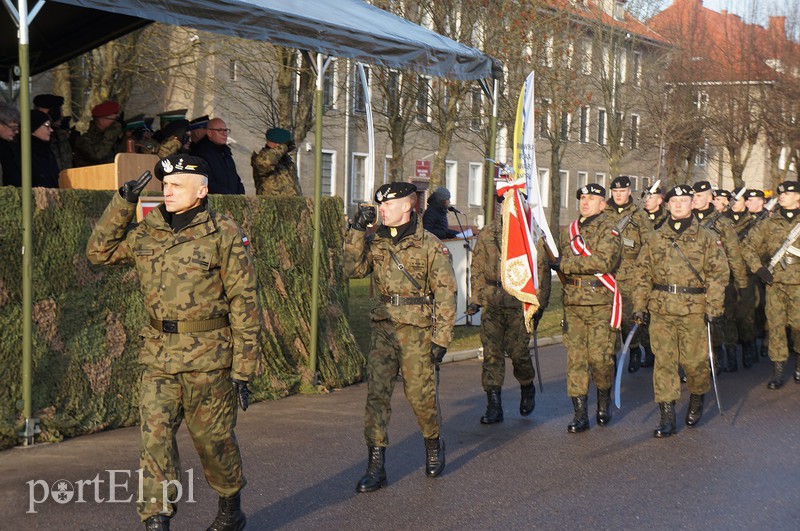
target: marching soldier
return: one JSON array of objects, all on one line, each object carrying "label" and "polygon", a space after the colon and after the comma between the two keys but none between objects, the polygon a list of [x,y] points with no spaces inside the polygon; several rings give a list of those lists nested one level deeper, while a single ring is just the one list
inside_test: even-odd
[{"label": "marching soldier", "polygon": [[293,159],[289,154],[297,148],[291,138],[291,133],[285,129],[273,128],[266,131],[266,144],[258,153],[254,152],[251,157],[251,162],[256,193],[260,195],[289,197],[296,196],[302,196],[302,191],[299,183],[296,166]]},{"label": "marching soldier", "polygon": [[722,213],[726,212],[729,208],[733,195],[729,191],[722,189],[717,189],[712,192],[714,209],[718,212]]},{"label": "marching soldier", "polygon": [[176,155],[158,162],[155,172],[164,185],[165,205],[151,211],[140,224],[131,227],[140,193],[150,179],[149,173],[122,186],[93,230],[86,253],[93,264],[133,263],[136,267],[151,323],[142,332],[145,344],[139,358],[144,367],[140,387],[142,495],[137,508],[147,530],[169,529],[170,518],[177,511],[175,486],[166,489],[167,482],[179,483],[181,466],[174,437],[184,419],[200,457],[208,484],[219,494],[219,511],[209,530],[241,530],[247,521],[240,505],[240,492],[246,483],[235,433],[237,397],[241,409],[247,409],[247,385],[260,371],[260,346],[261,314],[254,266],[247,246],[249,242],[238,225],[228,217],[210,210],[206,201],[208,167],[201,158]]},{"label": "marching soldier", "polygon": [[574,418],[567,428],[569,433],[579,433],[589,428],[587,406],[590,373],[597,390],[597,423],[604,426],[611,420],[610,397],[614,374],[614,350],[617,330],[621,323],[621,299],[614,276],[621,260],[622,244],[613,222],[604,211],[606,191],[600,184],[590,184],[577,190],[576,196],[579,201],[580,216],[561,235],[560,270],[568,277],[563,289],[564,318],[564,342],[567,349],[567,391],[573,402]]},{"label": "marching soldier", "polygon": [[[636,262],[641,246],[653,229],[645,212],[634,205],[631,190],[631,179],[627,176],[619,176],[611,182],[611,199],[604,212],[615,225],[617,231],[620,235],[622,244],[622,259],[615,276],[622,296],[622,337],[626,338],[633,326],[631,298],[635,281],[634,270]],[[638,329],[630,344],[630,352],[628,372],[635,372],[640,368],[641,360],[641,354],[639,349],[640,339],[640,333]]]},{"label": "marching soldier", "polygon": [[692,189],[686,185],[678,185],[665,194],[671,218],[644,244],[637,263],[638,280],[634,298],[634,317],[637,322],[648,322],[655,353],[655,364],[653,373],[654,393],[660,412],[660,422],[654,433],[654,437],[668,437],[676,432],[675,403],[680,396],[679,364],[684,368],[691,397],[685,421],[687,426],[696,426],[702,415],[704,396],[710,389],[706,323],[718,323],[723,311],[724,288],[728,281],[729,271],[722,245],[717,234],[700,226],[692,215]]},{"label": "marching soldier", "polygon": [[[526,329],[522,303],[503,289],[500,271],[502,256],[502,218],[500,214],[479,233],[473,254],[470,275],[470,283],[472,290],[472,302],[467,310],[467,315],[473,315],[482,309],[480,334],[483,347],[482,386],[487,395],[487,410],[480,420],[481,424],[491,424],[504,421],[501,394],[505,373],[505,356],[507,352],[511,359],[514,375],[521,386],[520,415],[529,416],[535,407],[534,369],[529,348],[530,337]],[[535,322],[540,319],[549,301],[551,285],[550,270],[543,237],[537,243],[538,273],[539,284],[537,292],[539,307],[534,316]]]},{"label": "marching soldier", "polygon": [[[769,339],[769,356],[774,364],[773,376],[768,384],[768,388],[774,390],[783,386],[783,376],[784,366],[789,356],[786,331],[787,326],[791,331],[796,363],[794,377],[795,383],[800,383],[800,354],[797,350],[800,343],[800,263],[800,239],[790,240],[790,233],[800,220],[800,181],[785,181],[777,187],[780,208],[775,215],[760,222],[752,229],[745,240],[743,252],[749,268],[766,284],[766,315]],[[771,272],[768,266],[776,258],[780,259]],[[784,255],[776,256],[780,250]]]},{"label": "marching soldier", "polygon": [[356,487],[356,492],[371,492],[386,485],[385,450],[389,443],[388,428],[391,411],[390,402],[398,370],[402,370],[404,391],[423,433],[426,455],[426,476],[437,477],[445,467],[445,450],[439,427],[435,366],[440,363],[452,338],[456,307],[456,284],[449,251],[435,236],[425,231],[414,209],[416,198],[416,186],[401,181],[381,185],[375,194],[381,220],[373,240],[367,240],[365,229],[376,220],[373,212],[360,206],[345,241],[345,274],[352,278],[360,278],[372,273],[375,287],[380,297],[371,311],[372,329],[371,345],[367,360],[368,392],[365,414],[365,437],[368,448],[368,468]]},{"label": "marching soldier", "polygon": [[[760,342],[760,357],[767,357],[768,353],[767,328],[766,325],[766,285],[756,276],[751,275],[751,279],[755,282],[755,290],[757,295],[755,309],[755,319],[756,337]],[[751,223],[745,235],[740,237],[740,241],[744,242],[747,235],[758,222],[762,221],[771,214],[765,210],[766,199],[764,191],[756,189],[750,189],[745,193],[747,210],[752,214],[757,221]],[[759,356],[755,355],[754,361],[757,361]],[[765,256],[761,258],[770,258]]]},{"label": "marching soldier", "polygon": [[[659,186],[652,194],[648,195],[648,190],[644,190],[641,194],[644,201],[643,208],[648,219],[652,223],[653,230],[657,230],[667,219],[669,214],[664,204],[663,191]],[[645,352],[641,366],[646,368],[653,367],[654,363],[654,355],[651,345],[648,325],[642,323],[640,326],[640,340]]]},{"label": "marching soldier", "polygon": [[[738,297],[736,291],[747,287],[746,266],[742,257],[738,238],[732,224],[731,220],[722,216],[722,211],[718,210],[712,205],[713,193],[709,181],[701,181],[694,184],[693,188],[694,192],[692,204],[694,214],[702,226],[715,232],[719,235],[728,264],[731,277],[726,284],[730,284],[726,289],[725,306],[732,309],[727,310],[727,315],[733,315],[732,307],[737,303]],[[735,326],[732,326],[724,315],[712,329],[712,340],[714,348],[714,355],[717,366],[722,366],[727,371],[731,370],[732,364],[736,363],[736,346],[738,342]],[[723,356],[723,343],[727,354],[727,361]],[[718,194],[719,197],[724,199],[724,194]]]}]

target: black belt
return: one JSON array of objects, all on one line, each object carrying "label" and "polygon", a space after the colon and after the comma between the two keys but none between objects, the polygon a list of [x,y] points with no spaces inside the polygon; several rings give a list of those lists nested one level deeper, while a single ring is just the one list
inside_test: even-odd
[{"label": "black belt", "polygon": [[161,320],[151,319],[150,323],[153,328],[165,333],[191,333],[204,332],[226,327],[230,325],[229,317],[226,314],[225,316],[202,320],[194,321]]},{"label": "black belt", "polygon": [[388,303],[393,306],[420,304],[428,304],[432,303],[432,298],[430,295],[418,297],[403,297],[396,295],[381,295],[380,300],[385,303]]},{"label": "black belt", "polygon": [[673,284],[667,285],[655,284],[651,287],[654,290],[671,293],[672,294],[701,294],[706,293],[706,289],[703,287],[692,287],[678,286]]},{"label": "black belt", "polygon": [[567,279],[567,284],[582,287],[602,287],[603,285],[601,281],[594,279],[589,279],[575,278],[571,277]]}]

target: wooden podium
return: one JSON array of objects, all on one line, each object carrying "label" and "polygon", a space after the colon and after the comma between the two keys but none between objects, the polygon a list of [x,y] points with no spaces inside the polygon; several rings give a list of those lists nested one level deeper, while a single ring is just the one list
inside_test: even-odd
[{"label": "wooden podium", "polygon": [[[152,172],[159,159],[155,154],[118,153],[113,163],[66,169],[61,171],[59,175],[59,187],[65,189],[118,190],[126,181],[135,180],[143,173],[148,170]],[[153,178],[144,189],[148,191],[161,192],[162,188],[161,183],[158,179]]]}]

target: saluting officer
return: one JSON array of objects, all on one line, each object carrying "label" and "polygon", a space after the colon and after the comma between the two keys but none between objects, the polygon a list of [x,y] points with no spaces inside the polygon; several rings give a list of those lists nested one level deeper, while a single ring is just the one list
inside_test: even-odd
[{"label": "saluting officer", "polygon": [[702,416],[704,396],[711,386],[706,346],[707,342],[705,322],[718,322],[723,312],[724,288],[728,281],[729,270],[722,246],[717,234],[700,226],[692,215],[692,189],[686,185],[678,185],[666,193],[670,219],[644,244],[637,263],[638,281],[634,297],[634,317],[639,323],[648,321],[655,358],[653,377],[655,401],[659,404],[660,422],[654,433],[654,437],[667,437],[676,433],[675,404],[680,396],[679,364],[684,368],[691,397],[685,421],[688,426],[695,426]]},{"label": "saluting officer", "polygon": [[368,391],[365,414],[365,437],[368,448],[368,468],[356,487],[356,492],[371,492],[386,485],[385,450],[389,443],[388,428],[391,411],[391,397],[398,370],[402,370],[405,395],[414,411],[423,434],[426,453],[426,476],[436,477],[443,471],[445,464],[444,442],[441,438],[436,400],[435,365],[440,363],[452,338],[456,308],[456,283],[449,252],[440,240],[425,230],[415,211],[416,185],[404,182],[393,182],[381,186],[375,193],[375,200],[378,204],[381,222],[373,239],[367,240],[365,230],[375,219],[368,209],[359,207],[345,243],[345,275],[354,278],[361,278],[371,273],[379,298],[371,311],[372,333],[367,363]]},{"label": "saluting officer", "polygon": [[303,196],[297,173],[297,167],[291,155],[296,149],[295,143],[292,139],[290,131],[280,128],[272,128],[266,131],[266,142],[264,146],[258,153],[253,152],[251,156],[251,165],[253,169],[253,177],[257,195],[295,197]]},{"label": "saluting officer", "polygon": [[597,424],[604,425],[611,421],[610,396],[614,373],[614,349],[617,329],[621,320],[621,300],[614,276],[621,260],[622,244],[613,222],[604,211],[606,191],[602,185],[592,183],[579,189],[575,194],[579,201],[580,216],[561,235],[560,269],[568,278],[563,288],[564,320],[564,342],[567,349],[567,391],[573,402],[574,418],[567,428],[570,433],[579,433],[589,428],[587,406],[590,373],[597,390]]},{"label": "saluting officer", "polygon": [[[787,326],[791,331],[796,363],[794,377],[796,384],[800,382],[800,310],[800,239],[787,241],[791,231],[800,221],[800,183],[796,181],[784,181],[777,188],[780,207],[776,215],[757,224],[750,232],[745,240],[743,252],[749,268],[766,284],[766,316],[769,335],[769,357],[774,363],[773,377],[768,384],[769,389],[779,389],[784,383],[783,376],[784,366],[789,356],[786,332]],[[778,251],[785,243],[789,246],[779,263],[770,272],[767,266]]]},{"label": "saluting officer", "polygon": [[219,494],[219,511],[209,530],[243,530],[246,520],[240,506],[240,491],[246,483],[235,433],[237,396],[242,410],[247,408],[247,384],[260,372],[261,356],[260,347],[261,313],[254,265],[248,249],[249,241],[235,221],[209,209],[207,201],[209,168],[201,158],[177,154],[158,161],[155,174],[163,180],[165,204],[151,211],[141,223],[131,228],[140,194],[150,176],[126,183],[114,197],[91,233],[86,254],[93,264],[133,263],[136,267],[151,324],[142,331],[144,346],[139,360],[144,366],[140,387],[142,495],[137,508],[147,530],[169,529],[169,520],[178,507],[168,499],[177,500],[175,487],[166,488],[167,483],[180,483],[180,461],[175,443],[176,432],[184,420],[201,460],[208,484]]},{"label": "saluting officer", "polygon": [[[611,197],[605,211],[610,220],[614,223],[620,235],[622,244],[622,259],[615,276],[622,296],[622,337],[626,338],[633,326],[631,298],[634,289],[635,277],[634,269],[641,246],[653,229],[645,212],[634,205],[631,189],[631,179],[624,175],[614,179],[611,184]],[[641,366],[641,354],[639,349],[641,333],[637,330],[630,344],[630,352],[628,372],[636,372]]]}]

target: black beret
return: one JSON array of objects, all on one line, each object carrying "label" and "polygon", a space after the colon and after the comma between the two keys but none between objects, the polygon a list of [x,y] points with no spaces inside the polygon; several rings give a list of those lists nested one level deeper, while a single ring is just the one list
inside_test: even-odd
[{"label": "black beret", "polygon": [[[652,193],[652,195],[663,195],[663,190],[659,185]],[[644,198],[649,192],[649,187],[641,192],[641,197]]]},{"label": "black beret", "polygon": [[35,132],[37,129],[47,122],[51,120],[50,115],[42,111],[36,110],[30,110],[30,116],[31,120],[30,129],[31,133]]},{"label": "black beret", "polygon": [[291,132],[285,129],[279,128],[272,128],[267,130],[265,135],[267,140],[279,144],[288,144],[291,140]]},{"label": "black beret", "polygon": [[160,160],[156,165],[154,171],[155,175],[159,180],[163,180],[164,176],[176,174],[196,174],[208,177],[210,172],[208,164],[204,159],[200,157],[182,154],[174,154]]},{"label": "black beret", "polygon": [[63,97],[51,94],[41,94],[36,96],[33,100],[34,106],[41,108],[45,108],[50,110],[62,107],[64,103],[64,99]]},{"label": "black beret", "polygon": [[745,194],[745,198],[759,197],[763,199],[765,199],[765,195],[764,191],[756,189],[748,189],[748,190]]},{"label": "black beret", "polygon": [[717,189],[712,192],[714,197],[724,197],[729,200],[733,198],[732,193],[728,191],[723,189]]},{"label": "black beret", "polygon": [[691,197],[695,191],[692,188],[684,184],[680,185],[676,186],[668,191],[665,196],[665,200],[668,201],[673,197],[687,196]]},{"label": "black beret", "polygon": [[800,182],[787,180],[779,184],[777,188],[777,193],[780,194],[786,192],[800,192]]},{"label": "black beret", "polygon": [[414,184],[406,182],[391,182],[383,185],[379,187],[374,196],[377,203],[381,203],[389,200],[406,197],[416,192],[417,188]]},{"label": "black beret", "polygon": [[701,192],[711,190],[713,190],[709,181],[700,181],[696,183],[695,183],[692,188],[694,192]]},{"label": "black beret", "polygon": [[576,199],[580,200],[581,195],[595,195],[600,196],[604,198],[606,197],[606,191],[604,187],[596,183],[592,183],[582,187],[576,191]]},{"label": "black beret", "polygon": [[617,189],[622,189],[631,187],[631,181],[629,176],[625,175],[621,175],[613,180],[610,187],[612,190]]}]

